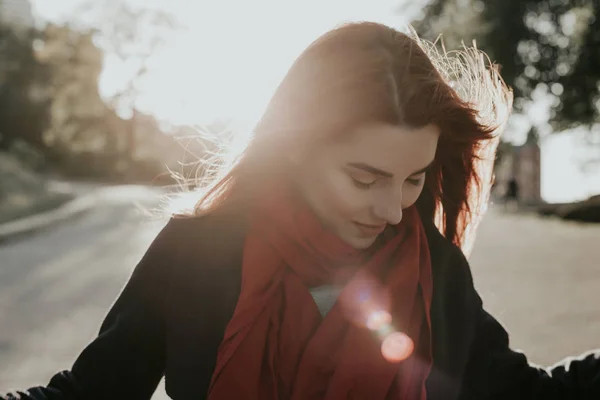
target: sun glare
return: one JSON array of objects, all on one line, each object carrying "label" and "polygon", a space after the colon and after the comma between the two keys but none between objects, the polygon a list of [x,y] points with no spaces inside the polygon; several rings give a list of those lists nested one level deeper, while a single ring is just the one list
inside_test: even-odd
[{"label": "sun glare", "polygon": [[[157,8],[168,12],[174,16],[181,26],[148,61],[149,72],[139,83],[140,94],[135,103],[140,111],[153,113],[160,119],[177,124],[207,124],[217,119],[232,118],[242,125],[251,125],[258,119],[270,96],[294,59],[306,45],[323,32],[345,21],[370,20],[381,22],[403,29],[411,16],[394,13],[399,1],[385,0],[374,2],[333,0],[329,1],[307,0],[300,2],[288,2],[272,0],[229,0],[192,2],[188,0],[127,0],[131,5]],[[106,99],[124,86],[131,75],[132,66],[121,62],[117,57],[108,55],[105,60],[104,70],[100,82],[100,94]],[[42,18],[46,12],[49,18],[59,19],[61,7],[64,15],[82,0],[57,0],[51,9],[44,6],[45,0],[35,0],[34,5]]]},{"label": "sun glare", "polygon": [[269,0],[251,2],[231,1],[193,3],[181,1],[168,3],[168,9],[180,19],[187,29],[175,40],[151,61],[152,74],[148,76],[143,88],[144,95],[139,104],[141,108],[154,110],[162,117],[181,123],[206,123],[216,119],[232,118],[242,125],[251,125],[258,119],[274,90],[295,58],[306,45],[323,32],[344,21],[363,19],[373,19],[398,25],[406,23],[401,17],[392,15],[393,1],[383,1],[378,3],[333,1],[321,2],[314,0],[293,3]]}]

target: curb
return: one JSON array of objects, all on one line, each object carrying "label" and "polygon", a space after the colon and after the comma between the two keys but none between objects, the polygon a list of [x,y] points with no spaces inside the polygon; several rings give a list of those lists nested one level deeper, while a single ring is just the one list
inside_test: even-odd
[{"label": "curb", "polygon": [[18,220],[5,223],[0,225],[0,243],[14,237],[29,233],[31,233],[49,226],[76,216],[90,209],[95,204],[94,195],[85,195],[76,198],[62,205],[55,209],[18,219]]}]

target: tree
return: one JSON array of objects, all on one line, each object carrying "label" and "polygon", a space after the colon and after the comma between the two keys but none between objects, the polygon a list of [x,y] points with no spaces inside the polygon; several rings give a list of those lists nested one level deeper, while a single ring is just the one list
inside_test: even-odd
[{"label": "tree", "polygon": [[146,73],[148,60],[166,41],[166,37],[177,28],[177,24],[173,16],[161,10],[149,8],[136,8],[122,0],[104,0],[85,3],[74,12],[74,18],[93,28],[95,41],[105,54],[113,54],[119,57],[122,61],[135,65],[129,79],[124,87],[109,100],[109,104],[120,115],[128,119],[129,125],[127,132],[127,145],[126,150],[129,158],[134,160],[136,149],[136,100],[139,94],[138,85],[140,81]]},{"label": "tree", "polygon": [[443,33],[448,48],[457,48],[460,44],[459,37],[468,41],[476,39],[479,47],[490,55],[493,60],[502,66],[502,75],[515,92],[517,110],[521,109],[532,96],[535,89],[545,89],[555,97],[551,121],[555,129],[564,129],[582,124],[591,125],[599,121],[600,99],[600,0],[485,0],[433,0],[425,8],[420,18],[414,24],[420,34],[429,39],[435,39],[439,33]]},{"label": "tree", "polygon": [[47,84],[51,99],[49,123],[44,133],[44,140],[57,156],[64,157],[82,152],[97,151],[109,152],[118,148],[118,143],[115,143],[114,135],[104,127],[109,109],[100,97],[98,89],[98,81],[103,65],[103,55],[101,50],[93,44],[92,32],[80,32],[67,25],[48,24],[44,31],[45,41],[38,47],[37,58],[51,70],[51,81]]},{"label": "tree", "polygon": [[37,60],[33,45],[43,39],[40,32],[33,30],[20,31],[18,35],[10,26],[0,26],[0,147],[9,148],[13,142],[19,139],[24,140],[37,147],[46,147],[43,138],[43,132],[48,122],[50,101],[43,89],[49,79],[50,73],[49,69]]},{"label": "tree", "polygon": [[[96,26],[75,21],[67,25],[47,24],[42,30],[31,30],[17,34],[11,29],[0,26],[0,147],[13,148],[22,141],[39,149],[47,164],[69,175],[129,180],[150,180],[164,169],[166,164],[173,165],[181,147],[172,136],[163,134],[157,121],[151,116],[134,113],[135,119],[124,119],[115,112],[121,105],[133,109],[137,88],[136,81],[143,75],[148,58],[161,42],[164,36],[160,31],[150,29],[163,23],[162,14],[147,10],[126,12],[120,9],[119,19],[99,19]],[[137,66],[129,82],[109,105],[100,95],[99,82],[106,53],[118,54],[125,59],[135,61]],[[135,143],[134,138],[143,136],[145,140]],[[149,34],[142,26],[150,26]]]}]

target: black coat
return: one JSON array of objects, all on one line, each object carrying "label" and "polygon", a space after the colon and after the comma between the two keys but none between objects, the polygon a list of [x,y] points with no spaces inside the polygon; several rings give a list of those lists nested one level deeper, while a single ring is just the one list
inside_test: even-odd
[{"label": "black coat", "polygon": [[[135,269],[131,278],[108,314],[97,337],[80,355],[71,369],[54,375],[47,387],[33,388],[22,394],[7,395],[2,399],[86,399],[127,400],[150,399],[161,378],[165,374],[167,392],[174,400],[201,400],[205,397],[216,359],[217,349],[234,309],[240,289],[240,269],[245,228],[238,218],[213,215],[203,217],[171,220],[157,237]],[[427,381],[427,396],[428,400],[489,399],[589,399],[600,400],[600,353],[591,353],[548,370],[530,366],[525,356],[509,349],[508,334],[496,320],[484,311],[481,300],[474,287],[469,265],[460,250],[448,241],[432,225],[426,227],[431,252],[434,288],[431,313],[434,367]]]}]

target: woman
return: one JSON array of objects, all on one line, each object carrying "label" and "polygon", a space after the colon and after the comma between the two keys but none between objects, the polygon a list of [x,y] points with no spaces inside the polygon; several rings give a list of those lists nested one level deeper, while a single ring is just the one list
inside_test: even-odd
[{"label": "woman", "polygon": [[23,399],[149,399],[164,374],[168,394],[175,399],[386,399],[403,400],[480,399],[543,399],[600,398],[600,362],[595,354],[548,371],[529,366],[524,356],[509,349],[507,332],[482,308],[464,253],[468,251],[478,218],[484,207],[491,182],[490,170],[500,129],[510,107],[511,95],[493,68],[486,70],[483,55],[471,48],[454,56],[436,54],[432,46],[377,23],[356,23],[343,26],[324,34],[303,52],[277,90],[245,151],[230,163],[223,163],[200,197],[192,216],[173,217],[150,247],[108,315],[97,338],[83,351],[71,370],[56,374],[47,387],[30,389]]}]

